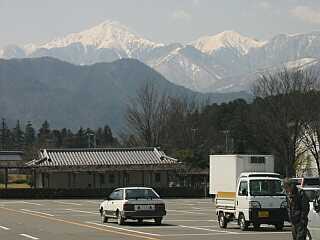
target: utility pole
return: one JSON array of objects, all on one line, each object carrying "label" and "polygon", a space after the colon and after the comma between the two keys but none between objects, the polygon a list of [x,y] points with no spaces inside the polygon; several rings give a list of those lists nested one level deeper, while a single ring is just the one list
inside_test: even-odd
[{"label": "utility pole", "polygon": [[[93,133],[88,132],[87,134],[88,140],[88,148],[96,148],[96,135]],[[91,138],[91,137],[93,137],[93,142]]]},{"label": "utility pole", "polygon": [[4,150],[5,150],[5,139],[6,135],[5,137],[6,133],[5,131],[6,129],[6,122],[5,118],[2,118],[2,122],[1,135],[1,149]]},{"label": "utility pole", "polygon": [[228,153],[229,149],[228,145],[229,143],[228,144],[228,139],[230,131],[231,130],[226,130],[222,131],[223,133],[224,135],[225,133],[225,153]]}]

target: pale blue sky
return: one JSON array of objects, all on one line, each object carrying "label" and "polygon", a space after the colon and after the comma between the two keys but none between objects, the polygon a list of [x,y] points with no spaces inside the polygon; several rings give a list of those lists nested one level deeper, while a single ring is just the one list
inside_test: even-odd
[{"label": "pale blue sky", "polygon": [[226,30],[234,30],[246,35],[260,39],[267,39],[279,33],[291,33],[315,31],[320,29],[320,0],[0,0],[0,47],[10,44],[21,44],[44,41],[73,32],[77,32],[95,25],[105,20],[116,20],[132,29],[141,35],[157,42],[189,42],[203,35],[211,35]]}]

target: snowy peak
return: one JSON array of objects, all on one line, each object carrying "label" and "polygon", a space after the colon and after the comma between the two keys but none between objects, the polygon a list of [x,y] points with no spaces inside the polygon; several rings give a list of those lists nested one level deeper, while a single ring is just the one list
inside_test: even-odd
[{"label": "snowy peak", "polygon": [[236,49],[243,55],[247,54],[250,49],[260,47],[264,45],[264,42],[260,42],[254,39],[247,37],[243,36],[237,32],[233,31],[225,31],[215,35],[202,37],[195,41],[193,44],[194,47],[205,53],[211,54],[215,52],[217,50],[221,48],[232,48]]},{"label": "snowy peak", "polygon": [[141,37],[136,34],[131,32],[127,27],[117,22],[111,21],[106,21],[87,30],[77,33],[72,33],[66,36],[66,37],[54,39],[54,40],[39,46],[30,48],[30,46],[25,46],[26,52],[32,52],[40,48],[48,49],[57,48],[61,48],[66,47],[72,44],[81,44],[85,47],[93,47],[97,49],[107,48],[120,50],[126,52],[130,58],[133,51],[136,51],[140,49],[153,48],[160,45],[148,40]]}]

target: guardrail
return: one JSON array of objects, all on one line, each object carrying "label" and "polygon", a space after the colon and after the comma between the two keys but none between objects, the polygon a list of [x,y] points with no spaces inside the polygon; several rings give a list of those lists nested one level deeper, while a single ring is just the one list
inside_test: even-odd
[{"label": "guardrail", "polygon": [[[103,188],[95,189],[61,189],[33,188],[28,189],[0,189],[0,198],[5,199],[54,199],[83,198],[87,199],[102,198],[106,198],[114,189],[107,189]],[[184,188],[178,187],[180,188],[154,188],[159,194],[162,198],[200,198],[208,196],[208,195],[204,193],[204,189],[194,188]]]}]

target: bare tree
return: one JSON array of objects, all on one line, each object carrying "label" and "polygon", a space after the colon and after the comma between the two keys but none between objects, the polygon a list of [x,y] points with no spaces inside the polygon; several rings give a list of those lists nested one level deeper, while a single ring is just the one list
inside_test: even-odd
[{"label": "bare tree", "polygon": [[295,171],[294,166],[295,162],[303,152],[300,147],[303,128],[308,121],[307,117],[308,97],[318,86],[318,79],[311,72],[299,70],[290,71],[285,68],[283,71],[275,74],[270,74],[262,75],[256,82],[253,88],[253,92],[256,97],[255,104],[255,119],[261,133],[267,144],[271,146],[275,153],[282,162],[281,163],[287,176],[291,176],[295,175]]},{"label": "bare tree", "polygon": [[126,118],[127,132],[134,136],[136,141],[143,145],[150,146],[158,146],[160,143],[164,129],[166,125],[167,112],[168,106],[168,99],[167,94],[161,93],[157,90],[155,85],[151,82],[146,82],[137,92],[136,97],[131,100],[127,107]]},{"label": "bare tree", "polygon": [[303,126],[303,133],[301,137],[302,144],[311,155],[314,159],[317,167],[318,174],[320,177],[320,92],[318,91],[314,91],[310,93],[307,108],[306,110],[308,114],[307,115],[306,114],[307,120]]}]

